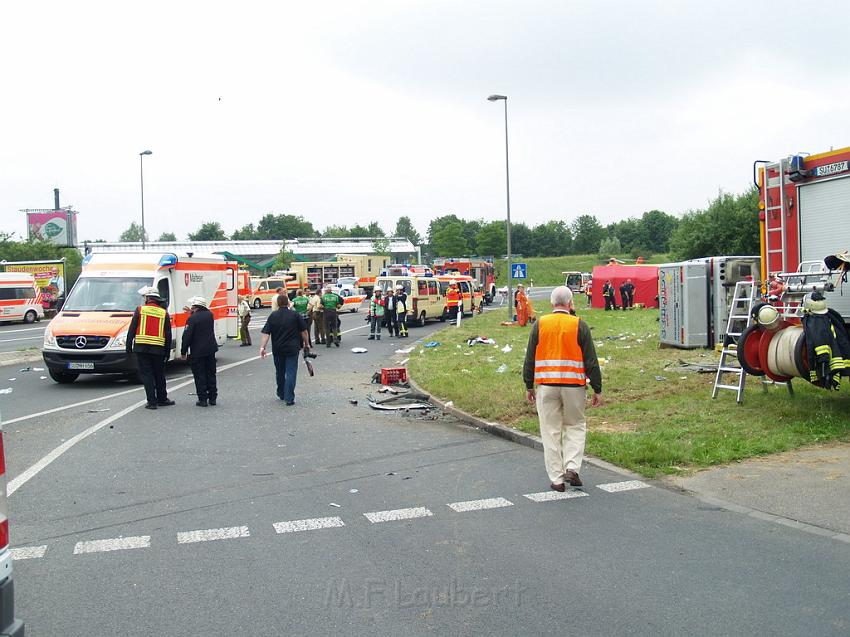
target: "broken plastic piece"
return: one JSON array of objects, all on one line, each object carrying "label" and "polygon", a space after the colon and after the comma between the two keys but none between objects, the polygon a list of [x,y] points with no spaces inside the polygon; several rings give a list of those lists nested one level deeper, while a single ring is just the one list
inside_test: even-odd
[{"label": "broken plastic piece", "polygon": [[512,351],[512,346],[511,348],[510,344],[507,344],[500,350],[504,353],[508,353]]},{"label": "broken plastic piece", "polygon": [[496,370],[497,373],[504,373],[508,370],[508,366],[507,365],[503,363]]},{"label": "broken plastic piece", "polygon": [[358,347],[351,348],[350,352],[357,354],[366,353],[368,350],[365,348],[359,347]]}]

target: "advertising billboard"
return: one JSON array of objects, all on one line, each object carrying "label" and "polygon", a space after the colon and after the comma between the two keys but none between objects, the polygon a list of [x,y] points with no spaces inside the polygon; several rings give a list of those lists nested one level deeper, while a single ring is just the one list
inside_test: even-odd
[{"label": "advertising billboard", "polygon": [[32,274],[46,304],[50,307],[54,305],[56,300],[65,293],[65,262],[62,260],[52,261],[12,262],[0,263],[0,268],[6,272],[23,272]]},{"label": "advertising billboard", "polygon": [[29,240],[41,240],[48,241],[58,246],[68,246],[72,247],[76,245],[76,212],[69,210],[32,210],[26,211],[27,216],[28,236]]}]

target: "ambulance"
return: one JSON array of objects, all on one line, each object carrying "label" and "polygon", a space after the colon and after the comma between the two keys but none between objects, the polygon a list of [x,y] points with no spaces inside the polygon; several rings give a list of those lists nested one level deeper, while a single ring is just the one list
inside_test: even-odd
[{"label": "ambulance", "polygon": [[278,295],[277,290],[282,288],[291,296],[300,286],[296,274],[292,272],[282,271],[270,277],[258,279],[249,295],[249,302],[253,308],[258,309],[265,307],[271,307],[274,297]]},{"label": "ambulance", "polygon": [[[463,314],[471,314],[480,309],[485,301],[485,295],[478,280],[469,276],[462,276],[458,275],[452,276],[437,276],[439,282],[441,294],[444,298],[450,285],[453,281],[458,284],[458,289],[461,296],[461,306]],[[445,310],[445,315],[448,316],[448,308],[446,305]]]},{"label": "ambulance", "polygon": [[58,383],[71,383],[84,373],[112,373],[133,374],[137,371],[135,358],[125,352],[127,331],[135,309],[144,301],[137,291],[147,285],[157,288],[166,305],[172,321],[172,359],[178,354],[183,330],[190,313],[186,308],[191,297],[200,296],[207,300],[214,319],[216,340],[221,347],[229,337],[237,336],[237,263],[226,261],[222,255],[202,255],[149,252],[130,253],[95,253],[84,257],[81,275],[70,292],[62,309],[44,331],[43,358],[51,378]]},{"label": "ambulance", "polygon": [[22,321],[26,324],[41,320],[44,316],[44,310],[42,302],[42,294],[38,288],[33,274],[18,272],[0,273],[0,321]]},{"label": "ambulance", "polygon": [[441,290],[441,283],[429,270],[423,274],[416,274],[409,266],[389,266],[376,278],[375,287],[384,291],[395,290],[399,284],[407,295],[408,325],[424,326],[428,319],[445,320],[446,299]]}]

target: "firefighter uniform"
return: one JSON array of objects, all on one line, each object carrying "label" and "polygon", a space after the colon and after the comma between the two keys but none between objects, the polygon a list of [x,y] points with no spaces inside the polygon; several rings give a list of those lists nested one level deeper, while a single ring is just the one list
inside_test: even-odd
[{"label": "firefighter uniform", "polygon": [[326,344],[328,348],[333,344],[339,347],[341,340],[340,327],[340,323],[338,315],[338,308],[342,307],[343,303],[343,299],[337,294],[330,291],[331,290],[327,288],[321,299],[323,307]]},{"label": "firefighter uniform", "polygon": [[603,297],[605,301],[605,311],[618,309],[616,305],[615,290],[613,284],[609,281],[606,281],[602,289]]},{"label": "firefighter uniform", "polygon": [[324,315],[322,302],[322,298],[318,289],[310,298],[308,306],[308,312],[312,321],[314,332],[314,344],[325,344],[326,340],[325,336]]},{"label": "firefighter uniform", "polygon": [[456,283],[451,283],[446,293],[446,297],[449,319],[456,322],[458,314],[460,300],[461,296]]},{"label": "firefighter uniform", "polygon": [[407,322],[407,295],[403,290],[403,288],[399,286],[397,289],[396,304],[397,302],[396,313],[398,324],[398,333],[399,337],[404,338],[408,337]]},{"label": "firefighter uniform", "polygon": [[165,364],[170,355],[172,343],[171,320],[167,310],[161,306],[162,300],[156,288],[146,287],[139,291],[145,298],[145,304],[136,308],[128,330],[126,345],[126,352],[135,354],[140,374],[145,388],[147,403],[145,407],[149,409],[155,409],[159,406],[169,406],[175,403],[167,397],[165,374]]}]

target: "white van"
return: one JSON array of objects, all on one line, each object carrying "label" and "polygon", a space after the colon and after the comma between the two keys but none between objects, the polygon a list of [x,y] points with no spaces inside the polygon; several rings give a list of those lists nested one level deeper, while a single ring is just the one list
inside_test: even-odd
[{"label": "white van", "polygon": [[0,273],[0,321],[22,321],[26,324],[41,320],[44,316],[44,309],[42,304],[41,294],[36,284],[34,276],[28,273],[14,272]]}]

